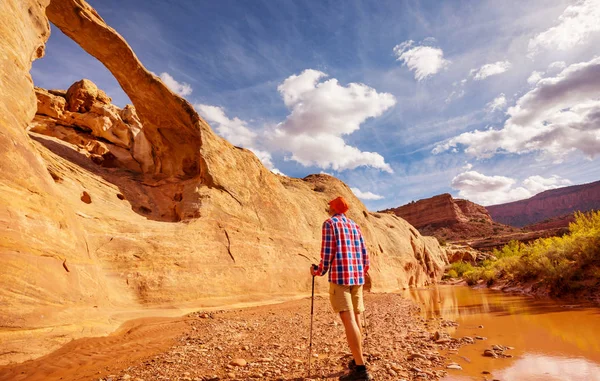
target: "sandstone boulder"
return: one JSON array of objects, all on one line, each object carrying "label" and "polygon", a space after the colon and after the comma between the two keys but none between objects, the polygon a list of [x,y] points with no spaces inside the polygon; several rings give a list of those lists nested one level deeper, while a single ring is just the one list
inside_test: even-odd
[{"label": "sandstone boulder", "polygon": [[103,91],[98,89],[96,85],[91,80],[83,79],[70,86],[66,93],[67,107],[70,112],[83,113],[90,112],[95,103],[108,104],[111,102],[111,98],[106,95]]}]

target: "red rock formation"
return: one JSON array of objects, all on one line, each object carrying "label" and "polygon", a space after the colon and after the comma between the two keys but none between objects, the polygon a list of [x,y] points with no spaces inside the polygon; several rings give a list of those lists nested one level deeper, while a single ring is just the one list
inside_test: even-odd
[{"label": "red rock formation", "polygon": [[[153,314],[167,308],[192,308],[292,298],[310,293],[309,263],[318,261],[322,220],[326,218],[327,201],[342,194],[350,203],[349,216],[361,226],[372,258],[371,276],[374,290],[395,290],[402,287],[428,285],[440,279],[448,259],[434,237],[424,237],[403,219],[393,215],[368,212],[346,184],[328,175],[312,175],[301,180],[277,175],[266,169],[252,152],[234,147],[214,134],[189,103],[170,91],[160,80],[145,69],[125,41],[83,0],[53,0],[46,13],[61,30],[101,61],[113,73],[135,106],[138,122],[132,108],[116,109],[93,84],[83,82],[70,92],[37,90],[39,105],[29,72],[32,60],[42,56],[50,28],[44,12],[48,0],[6,0],[0,2],[0,222],[0,321],[1,363],[35,357],[75,337],[107,334],[121,322],[151,308]],[[318,279],[316,292],[326,292],[326,279]],[[137,160],[137,136],[146,138]],[[82,125],[77,130],[67,117],[77,119]]]},{"label": "red rock formation", "polygon": [[[528,199],[509,203],[490,206],[486,207],[494,221],[518,227],[537,223],[546,220],[570,214],[576,211],[580,211],[584,212],[592,210],[600,210],[600,181],[591,183],[544,191]],[[566,218],[562,224],[569,226]]]},{"label": "red rock formation", "polygon": [[[434,227],[439,226],[447,226],[461,222],[466,222],[470,219],[461,209],[461,208],[455,201],[450,194],[442,194],[430,198],[421,200],[404,205],[397,208],[388,209],[381,212],[390,212],[406,220],[417,228],[422,228],[428,226]],[[466,205],[467,201],[464,201],[463,208],[468,209]]]},{"label": "red rock formation", "polygon": [[452,198],[451,194],[442,194],[440,195],[410,203],[397,208],[381,211],[394,214],[405,219],[419,229],[420,233],[426,235],[433,235],[442,241],[455,242],[461,242],[465,244],[474,239],[480,239],[514,233],[519,230],[497,223],[492,220],[485,207],[466,200]]},{"label": "red rock formation", "polygon": [[467,200],[457,199],[453,199],[450,194],[442,194],[430,198],[417,201],[395,208],[385,210],[381,212],[391,212],[403,218],[417,228],[432,227],[446,227],[460,223],[466,223],[473,220],[482,220],[481,222],[491,223],[492,221],[487,211],[484,207],[471,202]]}]

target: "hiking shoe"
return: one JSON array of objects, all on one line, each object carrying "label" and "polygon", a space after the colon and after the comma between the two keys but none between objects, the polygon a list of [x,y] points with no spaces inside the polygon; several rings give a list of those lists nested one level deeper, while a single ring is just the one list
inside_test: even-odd
[{"label": "hiking shoe", "polygon": [[360,371],[355,368],[355,369],[339,378],[340,381],[372,381],[373,377],[371,376],[367,370],[362,370]]},{"label": "hiking shoe", "polygon": [[353,359],[349,361],[348,365],[348,369],[351,371],[353,371],[356,367],[356,363],[354,359]]}]

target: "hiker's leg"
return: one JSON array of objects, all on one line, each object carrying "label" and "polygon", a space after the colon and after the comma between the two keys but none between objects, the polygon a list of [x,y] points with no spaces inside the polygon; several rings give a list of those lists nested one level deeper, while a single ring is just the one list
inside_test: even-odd
[{"label": "hiker's leg", "polygon": [[362,316],[361,312],[356,312],[354,313],[355,321],[356,323],[359,328],[359,329],[361,336],[361,338],[364,334],[364,328],[362,322]]},{"label": "hiker's leg", "polygon": [[354,313],[351,311],[343,311],[339,313],[344,326],[346,335],[349,346],[357,366],[364,365],[364,360],[362,351],[361,336],[360,329],[356,323]]},{"label": "hiker's leg", "polygon": [[355,321],[360,330],[361,336],[362,336],[364,332],[362,318],[362,314],[365,310],[364,306],[363,295],[363,286],[361,285],[359,286],[351,286],[350,289],[353,308]]}]

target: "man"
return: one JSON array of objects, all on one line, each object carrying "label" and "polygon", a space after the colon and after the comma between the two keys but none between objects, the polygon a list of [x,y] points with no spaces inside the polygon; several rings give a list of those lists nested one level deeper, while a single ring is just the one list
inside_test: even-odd
[{"label": "man", "polygon": [[322,237],[321,260],[319,266],[311,266],[311,275],[316,276],[322,276],[329,271],[330,292],[330,302],[335,312],[339,313],[344,326],[348,343],[354,359],[350,366],[351,372],[338,378],[342,381],[359,380],[373,380],[366,368],[362,350],[361,335],[360,314],[364,311],[363,294],[363,286],[366,274],[369,268],[369,258],[360,229],[355,222],[345,216],[349,206],[342,196],[329,202],[329,212],[332,216],[323,223],[322,230]]}]

